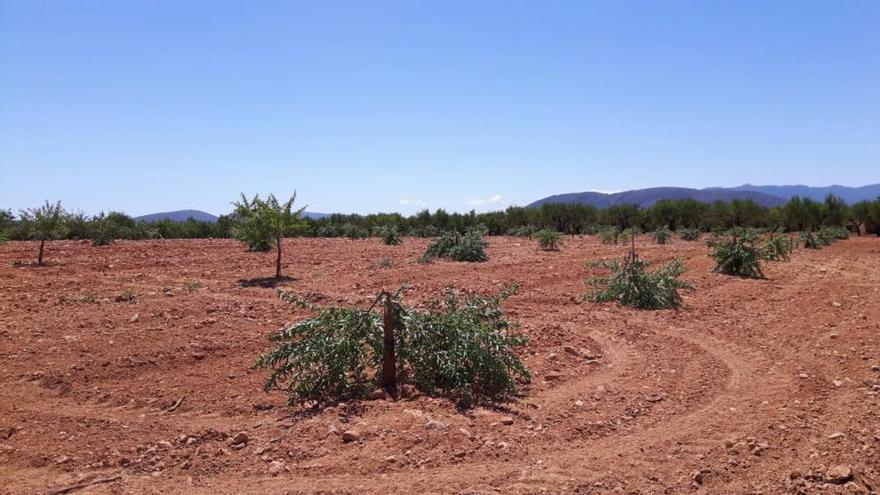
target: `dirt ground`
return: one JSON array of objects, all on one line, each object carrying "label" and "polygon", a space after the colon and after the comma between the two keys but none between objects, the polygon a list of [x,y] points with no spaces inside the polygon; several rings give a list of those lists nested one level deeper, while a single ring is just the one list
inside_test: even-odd
[{"label": "dirt ground", "polygon": [[[428,241],[408,238],[401,247],[383,246],[379,240],[287,239],[283,267],[293,278],[282,286],[324,304],[368,305],[376,292],[409,283],[406,300],[414,305],[442,295],[445,286],[492,294],[509,282],[521,282],[521,291],[504,305],[531,340],[524,359],[536,375],[521,399],[494,408],[459,411],[449,401],[422,396],[335,405],[311,414],[285,405],[284,393],[261,391],[267,372],[250,368],[275,329],[310,313],[277,299],[272,288],[243,286],[241,280],[273,274],[274,253],[248,253],[232,240],[122,241],[101,249],[75,240],[47,244],[48,267],[13,266],[36,257],[36,244],[12,242],[0,246],[0,493],[43,493],[98,481],[72,493],[347,493],[635,493],[775,494],[780,493],[876,493],[880,480],[880,238],[853,238],[818,251],[797,250],[790,262],[766,264],[767,280],[745,280],[714,274],[705,243],[679,241],[660,247],[644,237],[638,241],[641,257],[661,262],[680,256],[689,271],[682,277],[695,285],[680,311],[642,311],[583,301],[590,260],[624,255],[624,247],[601,245],[595,237],[567,238],[560,252],[540,252],[533,241],[492,237],[488,263],[415,262]],[[356,430],[359,440],[344,443],[342,431]]]}]

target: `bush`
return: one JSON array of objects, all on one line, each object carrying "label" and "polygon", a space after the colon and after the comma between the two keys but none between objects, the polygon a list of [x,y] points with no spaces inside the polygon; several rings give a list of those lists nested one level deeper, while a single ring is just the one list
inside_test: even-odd
[{"label": "bush", "polygon": [[436,258],[449,258],[455,261],[476,262],[480,262],[488,260],[488,256],[485,252],[485,248],[488,244],[483,238],[482,231],[473,229],[462,235],[457,232],[449,232],[445,233],[431,243],[421,258],[425,261],[429,261]]},{"label": "bush", "polygon": [[621,233],[615,228],[607,228],[602,228],[598,231],[602,244],[616,244]]},{"label": "bush", "polygon": [[554,251],[558,249],[561,243],[562,234],[554,230],[546,229],[542,229],[535,233],[538,243],[541,249]]},{"label": "bush", "polygon": [[626,243],[630,241],[637,235],[642,231],[638,228],[634,227],[621,231],[618,237],[618,241],[622,243]]},{"label": "bush", "polygon": [[788,236],[771,234],[771,236],[767,238],[764,244],[764,258],[771,261],[785,261],[789,260],[789,256],[793,251],[794,247],[794,243]]},{"label": "bush", "polygon": [[687,241],[697,241],[701,236],[701,232],[699,229],[691,228],[684,228],[679,231],[680,239]]},{"label": "bush", "polygon": [[598,302],[616,301],[623,305],[634,307],[640,309],[655,309],[678,308],[681,304],[679,289],[691,289],[693,287],[688,283],[677,279],[684,271],[684,265],[678,260],[673,261],[650,273],[645,270],[649,263],[634,256],[630,256],[622,263],[615,260],[599,262],[597,266],[611,270],[613,274],[609,277],[593,277],[586,282],[597,290],[587,294],[590,300]]},{"label": "bush", "polygon": [[507,235],[512,236],[518,237],[531,238],[536,231],[535,227],[529,226],[519,226],[521,227],[512,228],[507,231]]},{"label": "bush", "polygon": [[759,261],[764,257],[764,253],[756,245],[756,238],[755,233],[747,230],[736,230],[730,238],[722,238],[717,241],[713,241],[709,244],[713,249],[712,255],[716,262],[715,272],[748,278],[764,278]]},{"label": "bush", "polygon": [[[525,337],[511,333],[512,324],[505,319],[499,303],[514,291],[506,291],[497,297],[461,296],[449,290],[444,301],[432,303],[427,310],[404,308],[395,297],[385,302],[390,305],[394,324],[395,360],[398,383],[411,383],[426,394],[449,397],[463,406],[470,406],[484,399],[500,399],[516,393],[518,381],[529,380],[530,374],[515,352],[527,342]],[[255,366],[273,369],[264,387],[266,391],[283,386],[289,392],[289,401],[354,399],[361,398],[381,384],[384,344],[384,320],[371,309],[333,308],[321,309],[318,315],[282,329],[270,337],[276,348],[260,356]]]},{"label": "bush", "polygon": [[821,249],[825,244],[821,239],[811,232],[801,232],[800,237],[803,242],[804,248],[816,250]]},{"label": "bush", "polygon": [[663,226],[664,227],[660,227],[653,231],[652,235],[656,243],[661,245],[666,244],[670,241],[671,233],[667,227]]},{"label": "bush", "polygon": [[395,226],[388,226],[380,230],[379,234],[382,239],[384,244],[389,245],[397,245],[401,244],[402,240],[400,234],[398,230]]}]

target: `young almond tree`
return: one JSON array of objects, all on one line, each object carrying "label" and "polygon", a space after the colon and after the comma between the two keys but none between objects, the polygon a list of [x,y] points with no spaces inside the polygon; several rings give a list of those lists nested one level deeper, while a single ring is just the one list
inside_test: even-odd
[{"label": "young almond tree", "polygon": [[29,238],[40,241],[37,263],[39,265],[43,265],[43,260],[44,248],[46,240],[58,239],[64,235],[64,229],[65,211],[62,207],[60,201],[52,204],[47,201],[44,205],[39,207],[20,211],[20,218],[25,228]]},{"label": "young almond tree", "polygon": [[254,245],[266,245],[273,241],[276,248],[276,278],[281,278],[282,241],[285,236],[293,234],[301,224],[300,219],[305,207],[295,210],[291,210],[297,196],[295,191],[293,195],[286,203],[280,203],[272,193],[264,200],[257,195],[249,202],[242,192],[242,200],[235,203],[235,214],[238,218],[240,231],[247,233],[246,239],[241,239],[249,244],[252,249]]}]

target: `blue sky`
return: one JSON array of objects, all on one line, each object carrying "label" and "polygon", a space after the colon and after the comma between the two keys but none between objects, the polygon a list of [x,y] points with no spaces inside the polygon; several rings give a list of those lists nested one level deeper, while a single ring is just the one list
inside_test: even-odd
[{"label": "blue sky", "polygon": [[416,211],[423,207],[478,211],[528,203],[550,194],[588,190],[615,190],[670,185],[694,187],[792,183],[861,185],[880,181],[880,1],[627,1],[371,2],[19,1],[0,0],[0,207],[17,209],[60,198],[67,207],[93,213],[110,208],[136,214],[186,208],[225,213],[240,192],[288,194],[295,189],[310,211]]}]

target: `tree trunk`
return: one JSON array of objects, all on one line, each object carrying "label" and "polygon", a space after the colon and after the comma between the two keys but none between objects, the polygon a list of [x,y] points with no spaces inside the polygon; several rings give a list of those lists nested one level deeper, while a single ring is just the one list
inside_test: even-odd
[{"label": "tree trunk", "polygon": [[45,240],[41,240],[40,243],[38,255],[38,265],[42,265],[43,263],[43,257]]},{"label": "tree trunk", "polygon": [[386,391],[392,394],[396,393],[397,384],[396,379],[395,330],[394,326],[395,324],[393,301],[390,294],[385,293],[384,318],[384,348],[383,357],[382,386]]},{"label": "tree trunk", "polygon": [[281,269],[282,247],[282,238],[276,238],[276,252],[277,250],[276,259],[276,271],[275,278],[281,278]]}]

